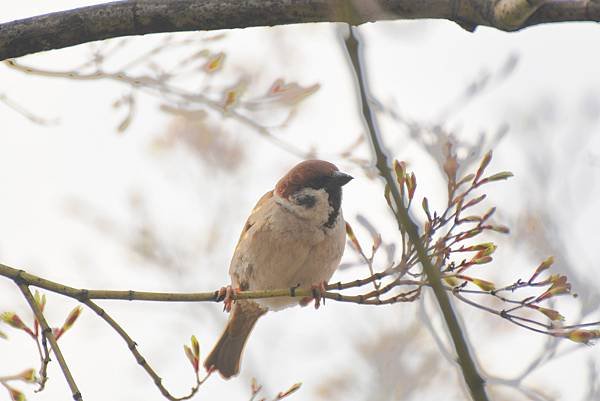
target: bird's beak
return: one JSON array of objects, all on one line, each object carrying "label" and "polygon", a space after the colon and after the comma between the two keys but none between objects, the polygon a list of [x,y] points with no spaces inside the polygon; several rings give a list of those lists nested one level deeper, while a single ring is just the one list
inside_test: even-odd
[{"label": "bird's beak", "polygon": [[337,171],[335,171],[332,175],[332,182],[336,185],[340,186],[340,187],[346,184],[351,180],[353,179],[353,177],[347,174]]}]

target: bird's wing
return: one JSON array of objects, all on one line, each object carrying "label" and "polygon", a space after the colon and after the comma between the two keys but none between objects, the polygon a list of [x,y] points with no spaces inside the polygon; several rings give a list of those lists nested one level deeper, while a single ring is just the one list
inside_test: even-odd
[{"label": "bird's wing", "polygon": [[[262,196],[252,210],[250,215],[247,220],[242,230],[235,249],[234,254],[232,261],[236,259],[240,246],[244,238],[252,226],[256,223],[256,219],[257,215],[261,208],[267,204],[271,200],[273,196],[273,191],[268,191]],[[232,275],[234,269],[233,262],[229,270],[230,275]],[[234,283],[232,284],[236,285],[239,283]]]},{"label": "bird's wing", "polygon": [[236,252],[241,241],[250,228],[255,224],[256,220],[255,218],[260,209],[273,197],[273,191],[269,191],[262,196],[257,203],[253,209],[244,226],[241,233],[236,246]]}]

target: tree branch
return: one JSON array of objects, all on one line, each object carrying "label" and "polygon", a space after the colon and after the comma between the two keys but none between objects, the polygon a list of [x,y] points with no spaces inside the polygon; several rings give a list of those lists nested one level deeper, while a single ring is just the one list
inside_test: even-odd
[{"label": "tree branch", "polygon": [[[114,300],[171,302],[220,302],[224,299],[219,290],[208,292],[182,293],[151,292],[127,290],[97,290],[79,289],[56,282],[4,265],[0,263],[0,275],[19,283],[44,289],[79,301],[89,306],[86,301],[95,299]],[[321,294],[322,298],[330,299],[341,302],[347,302],[368,305],[379,305],[410,301],[414,300],[415,293],[414,289],[396,294],[384,299],[378,299],[377,296],[385,294],[393,288],[403,286],[410,286],[421,287],[428,284],[418,280],[403,280],[397,279],[392,281],[393,285],[387,286],[378,291],[371,291],[365,294],[357,295],[344,295],[338,292],[327,291]],[[260,290],[254,291],[235,291],[232,295],[232,299],[253,299],[279,297],[292,297],[301,298],[314,296],[312,289],[291,288],[287,289]],[[327,290],[335,289],[340,290],[360,287],[399,272],[399,268],[393,268],[366,278],[346,283],[339,282],[326,285]]]},{"label": "tree branch", "polygon": [[[166,32],[228,29],[314,22],[345,22],[354,25],[382,20],[411,19],[448,19],[471,31],[480,25],[489,26],[506,31],[512,31],[543,23],[574,21],[600,21],[600,2],[596,0],[414,0],[137,0],[113,2],[47,14],[0,24],[0,60],[17,57],[41,51],[62,48],[84,43],[116,37]],[[338,10],[347,8],[349,4],[357,11],[350,16]]]},{"label": "tree branch", "polygon": [[14,280],[23,294],[40,325],[42,329],[42,336],[48,339],[62,371],[71,390],[73,399],[76,401],[82,401],[82,396],[77,386],[59,347],[57,343],[56,338],[52,330],[49,326],[39,306],[30,291],[28,285],[19,280],[17,276]]},{"label": "tree branch", "polygon": [[361,59],[360,44],[352,27],[350,27],[350,32],[345,42],[357,79],[357,83],[365,126],[375,155],[376,166],[389,188],[396,207],[394,211],[399,225],[406,231],[411,242],[415,247],[419,260],[423,267],[442,313],[455,348],[463,376],[473,399],[477,401],[488,401],[483,379],[478,371],[457,318],[441,280],[441,273],[432,263],[422,242],[416,225],[411,219],[405,206],[396,181],[393,177],[387,158],[380,132],[377,127],[373,112],[369,104],[369,97],[364,68]]}]

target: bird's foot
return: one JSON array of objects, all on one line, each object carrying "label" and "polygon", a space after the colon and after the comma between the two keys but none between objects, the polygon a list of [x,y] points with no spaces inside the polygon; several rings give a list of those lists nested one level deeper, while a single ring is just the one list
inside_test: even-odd
[{"label": "bird's foot", "polygon": [[321,299],[324,306],[325,302],[325,298],[324,295],[326,291],[326,287],[327,281],[322,281],[319,283],[311,285],[312,297],[305,297],[300,300],[300,306],[307,306],[310,302],[314,300],[314,304],[315,310],[319,308],[321,304]]},{"label": "bird's foot", "polygon": [[230,285],[219,289],[217,297],[217,301],[223,301],[224,306],[223,309],[224,311],[229,312],[231,311],[233,303],[235,302],[235,294],[240,292],[240,288],[234,288]]}]

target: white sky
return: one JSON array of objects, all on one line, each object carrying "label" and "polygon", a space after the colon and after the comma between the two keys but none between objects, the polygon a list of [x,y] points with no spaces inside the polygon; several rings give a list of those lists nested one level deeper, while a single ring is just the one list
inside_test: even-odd
[{"label": "white sky", "polygon": [[[52,126],[37,126],[0,103],[0,262],[77,287],[177,291],[209,291],[225,283],[229,258],[249,209],[297,159],[264,141],[250,130],[225,119],[222,124],[248,151],[243,168],[231,176],[216,171],[181,150],[157,156],[149,144],[166,129],[170,117],[158,111],[156,99],[141,95],[134,123],[122,136],[114,131],[124,115],[110,105],[129,89],[112,81],[82,82],[26,76],[2,65],[0,69],[0,92],[39,116],[60,121]],[[380,102],[413,120],[431,124],[482,71],[497,72],[511,54],[520,57],[515,72],[451,118],[446,125],[460,138],[473,138],[480,132],[493,133],[505,122],[511,127],[507,136],[496,149],[490,170],[512,170],[516,178],[493,189],[491,196],[508,222],[519,224],[519,212],[529,205],[548,204],[555,213],[561,232],[548,234],[566,242],[568,260],[558,262],[574,264],[583,280],[598,280],[594,245],[599,243],[597,206],[600,170],[599,118],[582,123],[585,99],[600,99],[600,38],[596,24],[569,24],[535,27],[519,33],[507,34],[484,28],[471,35],[449,22],[420,21],[369,24],[361,29],[367,40],[366,56],[373,93]],[[200,392],[196,399],[248,399],[250,378],[255,376],[271,396],[297,381],[305,384],[293,400],[317,399],[325,379],[340,374],[354,379],[340,386],[339,399],[387,400],[395,398],[378,387],[361,352],[383,332],[405,333],[415,320],[417,305],[371,308],[331,302],[318,311],[298,308],[268,315],[258,323],[245,353],[240,377],[228,383],[214,376]],[[262,94],[277,77],[307,85],[318,82],[322,89],[302,103],[290,125],[276,133],[305,150],[314,144],[331,155],[344,148],[364,131],[357,116],[353,82],[333,24],[235,30],[223,40],[206,44],[210,50],[227,52],[224,77],[214,88],[230,85],[243,73],[251,78],[249,94]],[[205,356],[215,341],[226,317],[214,304],[177,305],[102,303],[125,326],[173,392],[180,395],[191,386],[191,373],[180,346],[196,333]],[[87,309],[74,329],[60,341],[85,400],[162,399],[116,335]],[[517,374],[547,339],[514,328],[480,312],[461,307],[471,341],[486,372],[508,379]],[[583,347],[536,372],[527,383],[561,400],[584,400],[587,360],[600,357],[597,347]],[[129,204],[132,190],[143,193],[148,215],[182,270],[164,270],[131,252],[125,240],[138,221]],[[345,216],[352,223],[358,213],[367,216],[381,230],[385,241],[395,240],[394,226],[384,208],[379,183],[365,179],[359,170],[344,162],[340,165],[358,178],[346,189],[344,203]],[[409,161],[419,177],[420,196],[441,197],[440,178],[430,159],[390,117],[381,114],[380,122],[395,157]],[[0,341],[0,376],[36,365],[35,350],[23,336],[3,326],[11,341]],[[93,3],[92,1],[4,1],[0,22]],[[90,45],[24,57],[21,62],[49,69],[68,69],[87,59]],[[537,264],[529,255],[543,249],[522,249],[507,239],[498,253],[499,264],[513,279]],[[47,389],[38,395],[21,384],[30,400],[68,399],[69,391],[55,362],[51,364]],[[0,310],[15,310],[25,317],[30,315],[11,282],[0,281]],[[421,330],[414,354],[405,355],[404,369],[420,365],[422,352],[437,352],[427,331]],[[103,232],[69,212],[74,201],[88,207],[94,216],[116,223]],[[46,314],[57,326],[74,304],[51,295]],[[455,383],[456,371],[444,359],[439,364],[438,384]],[[539,158],[550,187],[538,186],[529,161]],[[424,387],[414,393],[417,400],[438,400],[438,387]],[[446,400],[465,398],[455,384],[440,388]],[[161,34],[134,39],[140,49],[159,42]],[[577,302],[565,300],[562,312],[577,319]],[[354,270],[336,275],[335,280],[364,275],[365,271]],[[209,231],[218,226],[217,250],[211,249]],[[521,399],[509,391],[497,399]],[[534,111],[549,109],[541,120]],[[367,232],[356,229],[366,244]],[[349,249],[345,261],[355,259]],[[565,343],[560,350],[574,348]]]}]

